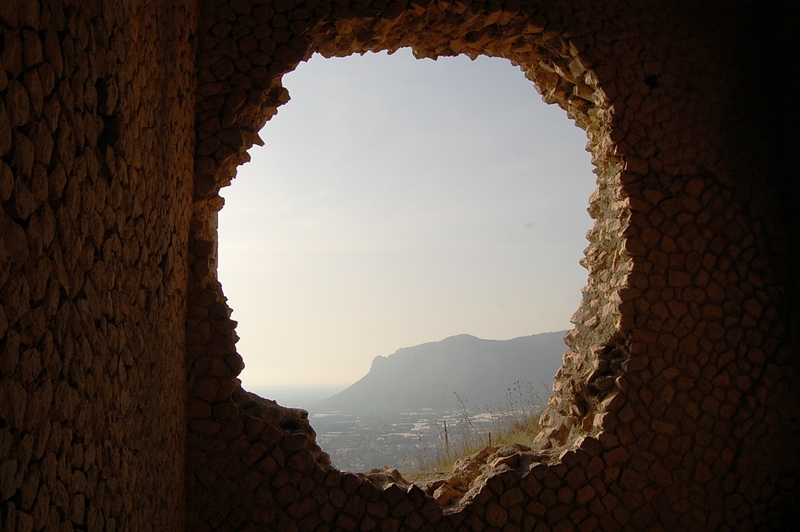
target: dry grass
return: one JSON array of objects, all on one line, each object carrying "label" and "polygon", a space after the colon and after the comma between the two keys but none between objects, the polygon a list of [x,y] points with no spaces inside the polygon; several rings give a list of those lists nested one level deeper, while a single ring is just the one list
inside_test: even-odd
[{"label": "dry grass", "polygon": [[[539,419],[545,403],[535,389],[532,383],[523,383],[518,381],[507,390],[505,402],[497,412],[486,406],[482,411],[471,411],[463,397],[454,391],[460,408],[460,414],[455,428],[445,420],[438,424],[439,434],[437,446],[419,449],[416,455],[404,461],[408,466],[403,473],[404,478],[414,483],[422,483],[449,475],[456,460],[477,452],[487,446],[499,446],[515,443],[530,446],[536,436],[540,432]],[[487,415],[490,420],[488,427],[486,421]],[[478,423],[479,417],[484,422]]]}]

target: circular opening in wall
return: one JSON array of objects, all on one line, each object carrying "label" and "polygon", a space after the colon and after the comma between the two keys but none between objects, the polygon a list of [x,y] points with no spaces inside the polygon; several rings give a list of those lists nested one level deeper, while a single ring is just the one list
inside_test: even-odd
[{"label": "circular opening in wall", "polygon": [[[565,350],[561,337],[579,303],[587,272],[579,265],[591,221],[585,210],[594,184],[585,133],[566,118],[564,110],[543,103],[533,84],[505,59],[463,57],[416,60],[406,48],[392,55],[372,54],[327,60],[317,55],[283,78],[292,98],[261,132],[266,146],[249,150],[253,161],[239,168],[234,186],[221,190],[227,202],[219,218],[219,275],[241,338],[237,346],[247,365],[241,376],[244,388],[285,405],[308,408],[320,442],[338,467],[349,469],[378,467],[441,443],[443,423],[450,418],[449,437],[459,440],[459,395],[467,409],[502,409],[510,391],[527,404],[531,383],[545,394]],[[399,418],[354,413],[354,404],[380,412],[395,408]],[[356,395],[318,404],[357,382]],[[334,449],[330,441],[337,431],[349,436]],[[365,455],[338,449],[373,450]],[[453,412],[443,412],[443,399]]]}]

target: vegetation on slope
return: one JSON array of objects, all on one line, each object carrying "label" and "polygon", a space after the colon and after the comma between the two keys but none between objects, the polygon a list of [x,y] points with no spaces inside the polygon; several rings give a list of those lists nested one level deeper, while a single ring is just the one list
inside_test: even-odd
[{"label": "vegetation on slope", "polygon": [[439,426],[439,440],[435,446],[419,447],[415,455],[406,459],[403,477],[412,482],[422,483],[449,475],[456,461],[479,452],[486,447],[499,447],[512,444],[519,444],[530,447],[540,431],[539,418],[544,407],[545,402],[537,392],[533,384],[517,381],[506,393],[506,399],[499,412],[485,406],[484,412],[471,411],[462,396],[454,392],[460,407],[460,418],[455,427],[447,424],[445,419]]}]

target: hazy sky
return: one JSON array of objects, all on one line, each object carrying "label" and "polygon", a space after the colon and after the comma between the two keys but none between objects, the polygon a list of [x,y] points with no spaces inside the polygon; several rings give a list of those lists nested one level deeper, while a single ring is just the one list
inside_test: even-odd
[{"label": "hazy sky", "polygon": [[467,57],[415,60],[408,49],[391,55],[372,54],[327,60],[317,55],[283,78],[292,98],[260,133],[266,146],[251,149],[252,162],[241,167],[232,186],[221,191],[227,202],[219,217],[219,275],[241,337],[238,348],[247,366],[241,376],[245,387],[299,384],[349,384],[366,374],[375,355],[388,355],[401,348],[465,333],[483,338],[502,339],[569,328],[588,274],[579,264],[591,221],[585,210],[595,184],[584,132],[567,119],[564,110],[544,104],[530,81],[506,60],[483,58],[471,62]]}]

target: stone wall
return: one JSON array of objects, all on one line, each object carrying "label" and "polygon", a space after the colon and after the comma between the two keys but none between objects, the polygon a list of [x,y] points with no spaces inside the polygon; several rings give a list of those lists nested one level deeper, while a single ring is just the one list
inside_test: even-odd
[{"label": "stone wall", "polygon": [[[8,0],[0,4],[0,200],[3,210],[0,256],[0,530],[108,529],[271,530],[713,530],[790,529],[800,500],[798,455],[798,282],[792,266],[798,261],[797,104],[798,9],[792,3],[573,1],[200,0],[200,5],[176,2],[79,2]],[[410,45],[419,57],[462,54],[506,57],[521,66],[547,102],[562,106],[587,135],[599,185],[588,207],[595,221],[583,263],[590,273],[536,448],[493,448],[459,464],[449,481],[422,490],[387,469],[367,475],[338,472],[317,445],[304,411],[283,408],[240,389],[235,327],[216,276],[216,213],[223,207],[218,188],[228,186],[265,122],[289,99],[280,77],[315,52],[328,56],[394,49]]]},{"label": "stone wall", "polygon": [[184,322],[186,300],[188,235],[194,143],[194,52],[190,44],[196,23],[196,10],[163,2],[1,0],[0,5],[0,375],[0,531],[61,530],[178,530],[184,522],[185,421]]},{"label": "stone wall", "polygon": [[[746,143],[766,133],[747,81],[756,69],[748,10],[658,3],[584,2],[578,8],[567,2],[326,2],[285,0],[265,3],[247,0],[207,2],[199,51],[198,125],[193,256],[197,318],[206,327],[195,342],[189,381],[195,383],[189,435],[188,522],[196,529],[376,530],[421,529],[744,529],[780,525],[798,497],[797,458],[792,450],[797,437],[796,362],[789,333],[792,283],[784,246],[791,234],[776,216],[780,168],[757,150],[773,147]],[[535,450],[495,449],[461,466],[449,483],[422,490],[387,472],[359,476],[334,470],[318,448],[303,413],[286,411],[241,391],[235,378],[241,365],[225,300],[214,277],[214,215],[223,204],[215,192],[231,180],[263,125],[288,98],[280,77],[315,52],[331,57],[396,48],[410,45],[418,57],[462,54],[506,57],[520,65],[548,103],[560,104],[587,134],[599,185],[588,208],[595,221],[584,263],[590,274],[543,422],[545,429]]]}]

